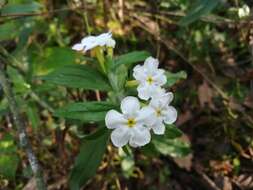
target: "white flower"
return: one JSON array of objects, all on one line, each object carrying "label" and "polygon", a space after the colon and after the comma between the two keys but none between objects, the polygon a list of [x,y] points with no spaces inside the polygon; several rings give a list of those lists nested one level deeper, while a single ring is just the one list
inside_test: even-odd
[{"label": "white flower", "polygon": [[154,121],[153,116],[154,114],[152,109],[147,106],[140,109],[140,103],[138,99],[132,96],[128,96],[123,99],[121,103],[121,108],[122,114],[115,110],[111,110],[106,114],[105,121],[107,128],[113,129],[111,136],[111,140],[113,144],[117,147],[121,147],[125,145],[129,142],[132,147],[144,146],[146,144],[150,142],[151,138],[150,132],[146,125],[151,125]]},{"label": "white flower", "polygon": [[167,79],[164,73],[165,71],[162,69],[158,69],[158,64],[159,64],[158,60],[152,57],[148,57],[142,66],[140,65],[135,66],[134,69],[133,75],[135,79],[139,82],[139,86],[137,88],[139,98],[144,99],[142,100],[147,100],[153,96],[157,89],[158,88],[159,88],[167,82]]},{"label": "white flower", "polygon": [[238,14],[239,18],[241,18],[246,17],[250,15],[250,10],[249,6],[245,4],[246,5],[242,5],[244,6],[238,9]]},{"label": "white flower", "polygon": [[169,105],[170,103],[173,99],[173,93],[170,92],[166,93],[164,92],[166,91],[160,91],[159,94],[159,96],[154,96],[150,102],[148,106],[154,110],[155,122],[151,125],[149,125],[149,128],[152,129],[155,134],[160,135],[165,133],[165,127],[164,123],[169,124],[171,124],[175,122],[177,118],[177,113],[176,109],[172,106]]},{"label": "white flower", "polygon": [[114,48],[116,43],[114,39],[113,40],[112,35],[109,31],[108,33],[104,33],[97,36],[89,36],[82,39],[81,43],[79,43],[75,44],[72,48],[74,50],[81,51],[85,52],[98,46],[102,46],[101,47],[105,46]]}]

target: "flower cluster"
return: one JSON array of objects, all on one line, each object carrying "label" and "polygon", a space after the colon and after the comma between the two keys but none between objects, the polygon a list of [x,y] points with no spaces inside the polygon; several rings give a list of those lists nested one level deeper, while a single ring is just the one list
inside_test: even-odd
[{"label": "flower cluster", "polygon": [[152,57],[148,57],[145,61],[143,65],[138,65],[134,67],[133,72],[133,77],[137,80],[138,84],[137,90],[139,98],[146,101],[146,105],[141,108],[138,98],[130,96],[124,98],[121,102],[121,113],[115,110],[111,110],[106,114],[105,121],[107,128],[113,129],[111,136],[111,140],[113,144],[117,147],[121,147],[129,143],[133,147],[138,147],[143,146],[149,143],[151,139],[150,131],[152,130],[155,134],[160,135],[165,134],[165,124],[171,124],[175,121],[177,117],[177,113],[176,109],[172,106],[169,105],[173,99],[173,94],[170,92],[166,92],[162,86],[166,84],[167,80],[164,70],[158,68],[159,61]]},{"label": "flower cluster", "polygon": [[[167,80],[164,69],[158,69],[159,61],[152,57],[148,57],[145,61],[143,65],[138,65],[133,68],[133,76],[138,84],[137,90],[139,99],[135,97],[131,96],[125,97],[121,102],[121,113],[115,110],[111,110],[106,114],[105,121],[107,128],[112,129],[111,138],[112,143],[117,147],[121,147],[129,143],[133,147],[138,147],[143,146],[150,142],[151,138],[151,130],[154,134],[161,135],[165,133],[165,124],[172,124],[177,118],[177,110],[172,106],[169,105],[173,99],[173,95],[171,92],[167,92],[162,86],[166,84]],[[105,63],[103,52],[106,48],[110,55],[110,50],[115,47],[116,42],[112,37],[112,35],[109,31],[108,33],[104,33],[97,36],[89,36],[82,39],[81,43],[76,44],[71,48],[74,50],[84,52],[90,50],[94,52],[104,73],[106,73]],[[141,106],[140,99],[144,101],[145,106]]]}]

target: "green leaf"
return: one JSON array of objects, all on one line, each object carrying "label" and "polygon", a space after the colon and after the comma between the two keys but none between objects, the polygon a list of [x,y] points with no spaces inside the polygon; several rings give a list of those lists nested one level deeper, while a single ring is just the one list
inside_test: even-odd
[{"label": "green leaf", "polygon": [[70,178],[70,182],[69,182],[71,190],[80,190],[81,187],[95,174],[97,169],[100,164],[103,157],[104,152],[105,152],[108,140],[110,133],[108,129],[103,135],[99,136],[99,138],[91,140],[85,140],[82,145],[80,151],[79,155],[77,157],[73,168],[71,172]]},{"label": "green leaf", "polygon": [[128,73],[127,69],[125,65],[120,65],[120,66],[116,68],[113,72],[109,72],[108,77],[110,78],[111,84],[114,90],[118,92],[123,90],[125,86],[126,80]]},{"label": "green leaf", "polygon": [[171,87],[172,86],[179,81],[183,79],[186,79],[187,77],[187,73],[185,71],[181,71],[176,73],[172,73],[168,71],[167,70],[165,74],[167,78],[167,82],[165,86],[167,87]]},{"label": "green leaf", "polygon": [[51,73],[43,77],[42,78],[47,81],[55,84],[73,88],[81,88],[89,90],[98,90],[107,91],[111,90],[111,88],[107,81],[107,79],[97,71],[89,66],[87,65],[67,65],[65,66],[57,69]]},{"label": "green leaf", "polygon": [[129,66],[132,64],[139,62],[141,62],[145,60],[146,58],[150,56],[150,53],[145,51],[135,51],[119,56],[118,59],[117,57],[114,63],[114,68],[118,67],[120,65],[124,65],[122,64]]},{"label": "green leaf", "polygon": [[159,138],[154,138],[152,141],[154,145],[158,152],[159,152],[164,155],[168,155],[174,157],[182,157],[188,155],[190,152],[190,148],[189,144],[186,143],[179,139],[175,139]]},{"label": "green leaf", "polygon": [[8,4],[1,9],[1,11],[3,15],[8,14],[14,14],[27,13],[31,13],[39,11],[42,7],[42,5],[40,3],[36,2],[31,2],[33,3],[21,4]]},{"label": "green leaf", "polygon": [[39,127],[40,120],[37,107],[36,106],[33,102],[30,102],[27,107],[26,110],[28,118],[31,123],[31,124],[34,129]]},{"label": "green leaf", "polygon": [[182,131],[176,127],[176,126],[172,124],[173,125],[166,125],[166,129],[165,134],[164,136],[169,139],[172,139],[180,137],[183,135]]},{"label": "green leaf", "polygon": [[186,16],[182,18],[179,22],[180,25],[185,26],[186,26],[199,19],[203,16],[208,14],[219,4],[220,0],[199,0],[195,2],[190,10]]},{"label": "green leaf", "polygon": [[[86,60],[87,58],[77,53],[69,48],[57,47],[49,47],[51,48],[46,48],[43,52],[34,57],[32,61],[34,66],[33,66],[35,74],[38,75],[44,75],[49,73],[55,70],[56,69],[66,65],[72,65],[83,60]],[[93,61],[93,58],[88,58],[90,59],[86,61]]]},{"label": "green leaf", "polygon": [[104,121],[106,113],[110,110],[113,109],[115,109],[116,106],[111,103],[107,102],[81,102],[77,103],[72,103],[68,105],[57,110],[56,111],[54,114],[56,115],[54,116],[62,117],[70,119],[76,119],[80,120],[84,122],[95,122]]},{"label": "green leaf", "polygon": [[17,152],[17,149],[12,136],[8,134],[6,134],[0,141],[0,174],[9,179],[14,179],[18,165],[19,161],[19,158],[16,152]]},{"label": "green leaf", "polygon": [[7,69],[7,73],[9,77],[11,80],[11,81],[14,85],[14,89],[16,93],[24,93],[28,92],[29,88],[30,90],[30,85],[26,83],[25,79],[23,77],[19,72],[18,70],[10,66],[8,66]]},{"label": "green leaf", "polygon": [[1,24],[0,31],[0,41],[5,40],[9,40],[14,38],[18,36],[20,29],[20,23],[16,21],[9,21],[11,22],[7,22],[3,24]]},{"label": "green leaf", "polygon": [[14,153],[9,155],[7,154],[0,154],[0,174],[9,179],[14,179],[15,177],[16,172],[18,165],[19,159],[17,155],[17,154]]},{"label": "green leaf", "polygon": [[103,135],[107,130],[108,132],[108,128],[104,127],[101,127],[94,132],[88,135],[85,135],[83,138],[87,140],[93,140],[98,138]]}]

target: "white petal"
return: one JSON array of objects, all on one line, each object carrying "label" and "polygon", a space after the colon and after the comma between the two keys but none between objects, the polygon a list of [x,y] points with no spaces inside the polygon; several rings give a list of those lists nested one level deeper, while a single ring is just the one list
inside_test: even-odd
[{"label": "white petal", "polygon": [[136,142],[131,141],[129,142],[130,146],[134,148],[139,147],[138,144],[134,143]]},{"label": "white petal", "polygon": [[96,37],[94,36],[86,36],[88,37],[84,37],[81,41],[82,44],[87,45],[91,44],[96,42]]},{"label": "white petal", "polygon": [[131,135],[130,131],[128,127],[123,126],[115,129],[114,129],[112,133],[111,134],[111,140],[113,144],[117,147],[121,147],[127,144],[131,136]]},{"label": "white petal", "polygon": [[107,128],[112,129],[117,128],[121,126],[125,125],[126,121],[127,123],[126,119],[124,119],[123,115],[120,113],[114,110],[109,110],[111,111],[108,111],[105,117],[105,123],[107,127]]},{"label": "white petal", "polygon": [[121,102],[121,109],[123,113],[124,114],[131,115],[136,113],[140,108],[140,104],[139,100],[135,97],[132,96],[128,96],[124,98]]},{"label": "white petal", "polygon": [[96,43],[91,43],[89,44],[88,44],[84,46],[85,48],[84,47],[84,52],[85,52],[94,48],[98,46],[98,44]]},{"label": "white petal", "polygon": [[105,39],[108,39],[112,37],[112,33],[110,32],[106,32],[108,33],[103,33],[97,36],[98,39],[103,39],[101,40]]},{"label": "white petal", "polygon": [[142,82],[146,82],[147,75],[145,74],[143,66],[139,65],[136,65],[133,69],[133,76],[137,81]]},{"label": "white petal", "polygon": [[172,106],[168,106],[167,110],[164,112],[164,117],[165,115],[164,121],[165,123],[170,124],[174,123],[176,121],[177,117],[177,110]]},{"label": "white petal", "polygon": [[166,93],[166,95],[162,98],[165,98],[166,104],[170,104],[172,101],[174,97],[173,93],[171,92],[170,92]]},{"label": "white petal", "polygon": [[81,43],[79,43],[75,44],[73,47],[72,45],[72,49],[78,51],[82,51],[84,47],[85,46]]},{"label": "white petal", "polygon": [[147,58],[144,63],[144,67],[148,69],[149,71],[156,70],[158,67],[159,63],[158,59],[156,59],[150,56],[150,57]]},{"label": "white petal", "polygon": [[159,121],[155,123],[152,127],[153,132],[158,135],[163,135],[165,132],[165,125],[161,122]]},{"label": "white petal", "polygon": [[131,128],[133,129],[132,133],[133,133],[130,139],[129,144],[134,147],[139,146],[143,146],[149,143],[151,139],[151,137],[150,132],[148,128],[142,126],[138,126],[138,127]]},{"label": "white petal", "polygon": [[164,73],[164,70],[160,69],[159,68],[156,72],[154,78],[153,76],[155,83],[155,84],[161,86],[167,83],[167,78]]},{"label": "white petal", "polygon": [[166,93],[165,89],[161,88],[162,87],[157,87],[154,91],[152,98],[153,99],[159,99],[164,96],[166,95]]},{"label": "white petal", "polygon": [[154,108],[153,110],[150,106],[146,106],[142,108],[138,113],[138,115],[136,119],[138,123],[144,124],[148,126],[149,126],[153,125],[156,120],[155,113]]},{"label": "white petal", "polygon": [[160,99],[159,99],[156,97],[152,97],[151,102],[150,100],[149,106],[150,106],[155,110],[160,109],[161,105],[160,103]]},{"label": "white petal", "polygon": [[97,38],[96,40],[98,45],[101,46],[105,46],[112,47],[114,48],[116,43],[115,41],[112,37],[112,36],[111,32],[107,32],[109,33],[105,33],[98,35],[100,36],[95,37]]},{"label": "white petal", "polygon": [[138,95],[138,96],[140,99],[147,100],[153,95],[154,91],[150,85],[144,84],[145,85],[141,84],[137,87]]},{"label": "white petal", "polygon": [[158,107],[162,108],[168,105],[169,104],[170,104],[174,97],[172,92],[165,93],[167,92],[163,91],[159,91],[159,88],[154,94],[152,97],[152,99],[150,103],[151,106],[154,107],[158,108]]},{"label": "white petal", "polygon": [[83,38],[81,42],[84,46],[84,50],[85,52],[89,50],[95,48],[93,47],[97,47],[99,45],[96,37],[94,36],[89,36],[84,38]]}]

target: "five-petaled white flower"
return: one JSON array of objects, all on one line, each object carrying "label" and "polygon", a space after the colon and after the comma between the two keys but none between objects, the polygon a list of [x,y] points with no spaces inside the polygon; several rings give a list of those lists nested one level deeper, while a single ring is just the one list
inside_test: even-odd
[{"label": "five-petaled white flower", "polygon": [[129,142],[132,147],[136,147],[143,146],[151,141],[150,130],[145,126],[150,125],[154,122],[154,117],[153,119],[154,114],[152,109],[148,106],[141,108],[139,100],[135,97],[129,96],[123,99],[121,103],[121,108],[122,114],[115,110],[111,110],[106,114],[105,121],[107,128],[114,129],[111,134],[111,140],[113,144],[117,147],[121,147],[125,145]]},{"label": "five-petaled white flower", "polygon": [[144,65],[138,65],[134,67],[134,71],[133,74],[134,78],[138,81],[139,85],[137,88],[139,98],[144,99],[142,100],[147,100],[153,96],[157,90],[157,88],[161,88],[162,85],[166,84],[167,80],[167,79],[164,73],[165,71],[162,69],[158,69],[158,64],[159,64],[158,60],[152,57],[149,57],[145,60]]},{"label": "five-petaled white flower", "polygon": [[97,36],[89,36],[82,39],[80,43],[75,44],[72,48],[74,50],[81,51],[85,52],[89,50],[99,46],[101,47],[105,46],[114,48],[116,43],[112,36],[111,32],[107,32],[109,33],[104,33]]},{"label": "five-petaled white flower", "polygon": [[167,93],[163,90],[162,89],[159,93],[159,96],[157,93],[152,99],[149,104],[149,107],[153,109],[154,110],[155,122],[151,125],[149,125],[149,128],[152,129],[155,134],[160,135],[164,134],[165,132],[165,127],[164,123],[169,124],[171,124],[175,122],[177,118],[177,113],[176,109],[172,106],[169,105],[170,103],[173,99],[173,93],[169,92]]}]

